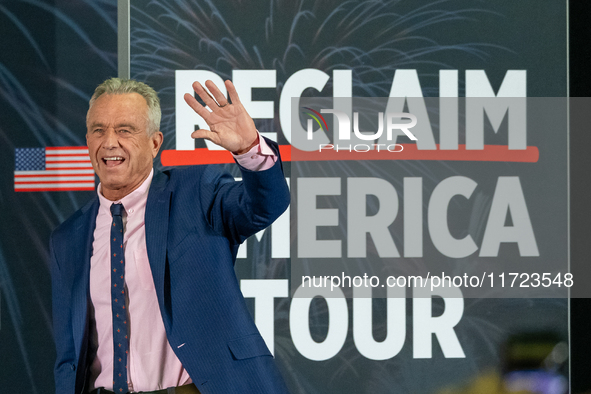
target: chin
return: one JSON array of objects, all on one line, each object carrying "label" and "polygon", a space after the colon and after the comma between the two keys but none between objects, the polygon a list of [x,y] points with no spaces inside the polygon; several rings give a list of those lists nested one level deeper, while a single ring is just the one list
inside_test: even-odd
[{"label": "chin", "polygon": [[128,185],[124,182],[125,177],[121,177],[121,179],[114,179],[113,177],[103,178],[102,179],[99,177],[104,188],[108,188],[110,190],[119,190],[124,188]]}]

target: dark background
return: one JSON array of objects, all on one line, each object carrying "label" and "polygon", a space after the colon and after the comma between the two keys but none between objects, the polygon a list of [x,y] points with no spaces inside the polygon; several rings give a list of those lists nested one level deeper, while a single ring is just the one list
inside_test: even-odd
[{"label": "dark background", "polygon": [[[591,11],[591,3],[584,1],[570,1],[570,95],[575,98],[580,97],[585,99],[573,99],[571,109],[574,118],[570,133],[571,213],[571,253],[572,271],[579,284],[588,286],[590,254],[589,242],[591,235],[589,224],[591,217],[591,207],[589,203],[591,188],[591,161],[589,151],[591,144],[591,135],[589,126],[591,122],[590,110],[591,78],[589,74],[591,59],[591,31],[586,17]],[[591,391],[591,359],[591,342],[588,338],[591,334],[591,300],[587,298],[572,298],[571,303],[571,359],[572,393]]]},{"label": "dark background", "polygon": [[55,358],[51,327],[51,288],[48,261],[48,241],[51,230],[93,197],[94,192],[61,192],[15,193],[13,185],[14,157],[15,148],[54,146],[85,146],[85,118],[89,99],[95,87],[108,77],[117,75],[117,0],[0,0],[0,170],[0,272],[0,393],[44,394],[53,392],[53,365]]}]

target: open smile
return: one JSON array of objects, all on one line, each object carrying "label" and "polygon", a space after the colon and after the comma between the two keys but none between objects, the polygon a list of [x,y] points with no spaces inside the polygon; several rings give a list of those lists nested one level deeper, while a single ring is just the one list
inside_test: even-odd
[{"label": "open smile", "polygon": [[118,156],[115,156],[111,157],[106,157],[102,158],[102,160],[108,168],[109,167],[114,167],[119,165],[123,163],[126,160],[122,157]]}]

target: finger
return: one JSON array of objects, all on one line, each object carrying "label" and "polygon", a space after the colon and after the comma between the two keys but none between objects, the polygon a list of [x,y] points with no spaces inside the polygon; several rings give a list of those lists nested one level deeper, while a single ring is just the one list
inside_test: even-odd
[{"label": "finger", "polygon": [[210,94],[198,81],[194,82],[192,86],[195,91],[203,101],[212,111],[219,107],[218,106],[218,105]]},{"label": "finger", "polygon": [[238,96],[238,94],[235,87],[231,81],[226,79],[225,84],[226,88],[228,92],[230,98],[233,104],[240,104],[240,100]]},{"label": "finger", "polygon": [[218,137],[215,133],[209,130],[205,129],[201,129],[194,131],[190,136],[194,139],[199,139],[201,138],[209,140],[213,142],[217,141]]},{"label": "finger", "polygon": [[199,115],[205,120],[209,116],[210,112],[197,101],[194,96],[188,93],[184,94],[184,98],[187,104]]},{"label": "finger", "polygon": [[212,94],[215,99],[221,108],[228,104],[228,100],[227,99],[222,93],[214,82],[208,79],[205,83],[206,86]]}]

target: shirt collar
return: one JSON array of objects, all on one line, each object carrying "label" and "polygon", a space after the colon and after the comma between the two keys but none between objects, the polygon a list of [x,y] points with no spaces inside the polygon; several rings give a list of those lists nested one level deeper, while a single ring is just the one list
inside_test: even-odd
[{"label": "shirt collar", "polygon": [[109,200],[102,195],[101,191],[102,187],[100,182],[97,188],[97,195],[98,195],[101,208],[105,209],[110,213],[110,208],[113,203],[122,203],[127,215],[132,214],[143,203],[147,200],[147,194],[153,178],[154,171],[152,167],[151,172],[140,186],[129,194],[121,199],[116,201]]}]

